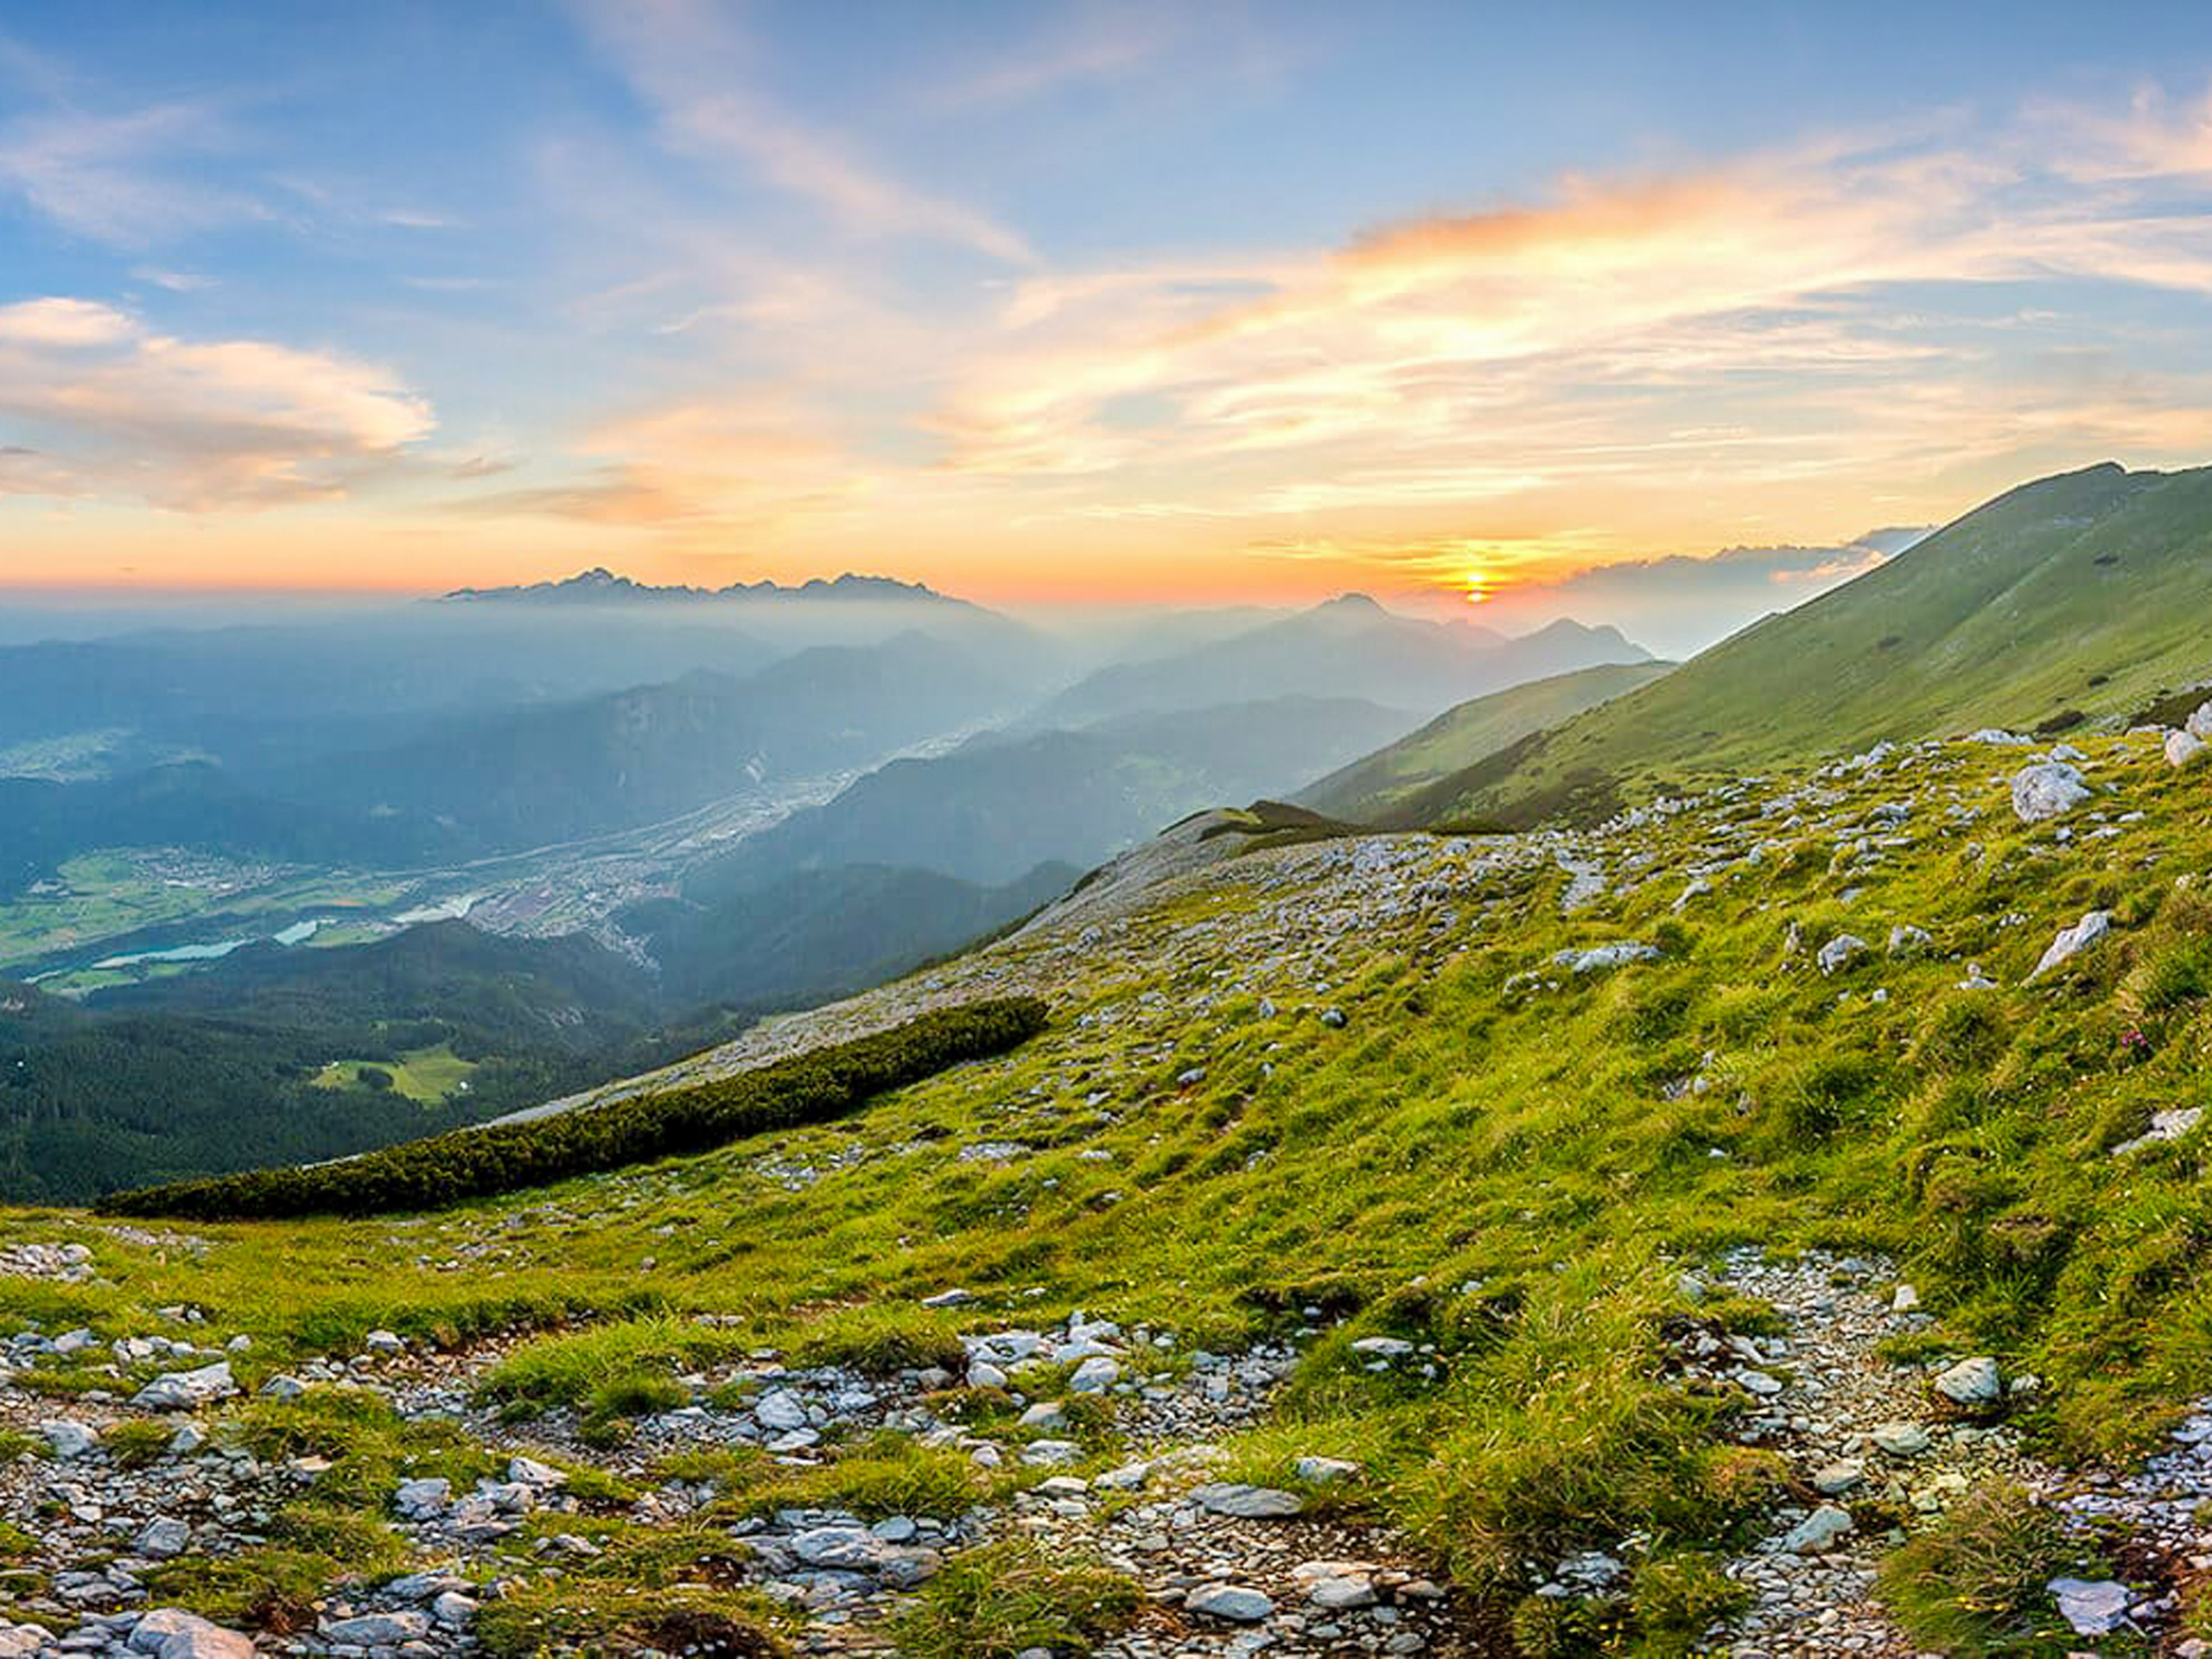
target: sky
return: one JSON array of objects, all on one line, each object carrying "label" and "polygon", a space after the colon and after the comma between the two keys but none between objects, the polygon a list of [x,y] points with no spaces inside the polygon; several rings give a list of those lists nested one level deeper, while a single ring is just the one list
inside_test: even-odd
[{"label": "sky", "polygon": [[1499,626],[1680,613],[1733,625],[1846,578],[2014,482],[2104,460],[2162,468],[2212,461],[2212,7],[2165,6],[1487,3],[717,3],[699,0],[351,6],[0,1],[0,589],[441,591],[610,566],[643,580],[710,584],[863,569],[1003,604],[1297,602],[1352,588]]}]

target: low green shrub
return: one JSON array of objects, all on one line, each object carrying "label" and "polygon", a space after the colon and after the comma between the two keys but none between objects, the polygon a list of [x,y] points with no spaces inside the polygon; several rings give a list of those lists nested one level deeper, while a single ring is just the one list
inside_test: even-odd
[{"label": "low green shrub", "polygon": [[873,1095],[918,1081],[956,1064],[1007,1052],[1045,1027],[1046,1005],[1033,997],[976,1001],[926,1014],[881,1033],[790,1058],[725,1078],[522,1122],[451,1132],[334,1163],[267,1170],[141,1189],[111,1196],[100,1207],[108,1214],[213,1221],[428,1210],[662,1158],[704,1152],[743,1136],[818,1122],[840,1115]]},{"label": "low green shrub", "polygon": [[101,1434],[101,1446],[119,1468],[141,1469],[158,1460],[167,1451],[175,1433],[170,1425],[158,1419],[127,1419],[109,1426]]},{"label": "low green shrub", "polygon": [[954,1320],[931,1311],[893,1304],[838,1310],[809,1329],[798,1345],[798,1358],[804,1366],[843,1366],[873,1376],[887,1376],[901,1370],[937,1368],[959,1374],[966,1369],[967,1357]]},{"label": "low green shrub", "polygon": [[1909,1632],[1924,1645],[1945,1654],[1972,1655],[2064,1651],[2081,1646],[2058,1613],[2047,1584],[2056,1576],[2105,1577],[2104,1565],[2083,1544],[2069,1537],[2057,1516],[2017,1487],[1993,1483],[1975,1488],[1959,1500],[1938,1524],[1892,1553],[1881,1565],[1876,1592]]},{"label": "low green shrub", "polygon": [[889,1631],[905,1659],[1012,1659],[1030,1648],[1085,1653],[1131,1622],[1141,1601],[1135,1582],[1102,1567],[1055,1560],[1027,1541],[1013,1541],[965,1553],[925,1585],[916,1605],[893,1622]]},{"label": "low green shrub", "polygon": [[1687,1655],[1707,1651],[1706,1633],[1714,1625],[1739,1611],[1751,1599],[1749,1588],[1729,1577],[1713,1558],[1688,1551],[1653,1556],[1636,1567],[1630,1606],[1646,1651],[1655,1655]]},{"label": "low green shrub", "polygon": [[563,1578],[525,1582],[482,1609],[474,1630],[477,1638],[493,1659],[521,1659],[548,1653],[617,1654],[648,1650],[728,1656],[729,1659],[790,1659],[791,1649],[775,1630],[776,1611],[762,1595],[738,1586],[747,1555],[743,1547],[709,1529],[687,1527],[662,1530],[616,1526],[602,1535],[602,1553]]},{"label": "low green shrub", "polygon": [[898,1433],[880,1432],[830,1461],[764,1483],[741,1500],[741,1506],[753,1514],[768,1514],[779,1508],[830,1509],[849,1512],[869,1522],[898,1515],[957,1518],[989,1495],[979,1468],[966,1455],[950,1449],[922,1446]]},{"label": "low green shrub", "polygon": [[683,1404],[689,1394],[673,1382],[673,1374],[740,1354],[748,1345],[743,1333],[725,1326],[701,1324],[669,1316],[657,1316],[588,1327],[538,1339],[513,1350],[479,1379],[475,1391],[480,1402],[518,1405],[535,1414],[563,1405],[590,1408],[601,1403],[647,1410],[664,1409],[639,1391],[675,1389],[675,1405]]}]

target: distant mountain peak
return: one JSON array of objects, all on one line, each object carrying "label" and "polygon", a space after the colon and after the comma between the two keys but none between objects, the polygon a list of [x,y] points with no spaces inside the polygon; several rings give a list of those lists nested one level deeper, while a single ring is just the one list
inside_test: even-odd
[{"label": "distant mountain peak", "polygon": [[832,579],[816,577],[792,587],[766,579],[753,583],[735,582],[721,588],[642,583],[598,565],[563,579],[487,588],[461,588],[442,595],[440,602],[554,603],[703,601],[764,600],[868,600],[961,604],[924,584],[885,576],[845,572]]},{"label": "distant mountain peak", "polygon": [[[1612,642],[1629,647],[1633,643],[1613,624],[1586,624],[1569,616],[1556,619],[1522,638],[1530,640],[1577,639]],[[1632,646],[1640,652],[1643,647]]]},{"label": "distant mountain peak", "polygon": [[1363,592],[1348,591],[1313,607],[1315,613],[1351,616],[1383,616],[1390,613],[1376,600]]}]

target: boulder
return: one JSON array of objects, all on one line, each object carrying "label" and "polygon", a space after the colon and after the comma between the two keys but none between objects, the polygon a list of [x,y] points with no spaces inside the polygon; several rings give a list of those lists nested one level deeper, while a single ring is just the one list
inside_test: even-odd
[{"label": "boulder", "polygon": [[2208,752],[2205,740],[2187,730],[2177,730],[2167,734],[2164,747],[2164,756],[2170,766],[2177,770],[2186,768],[2201,761]]},{"label": "boulder", "polygon": [[2059,966],[2083,950],[2104,938],[2111,930],[2110,913],[2103,911],[2088,912],[2073,927],[2062,930],[2056,937],[2028,978],[2031,981]]},{"label": "boulder", "polygon": [[547,1491],[556,1490],[568,1484],[569,1477],[565,1472],[524,1456],[517,1456],[510,1459],[507,1472],[508,1481]]},{"label": "boulder", "polygon": [[943,1565],[939,1551],[926,1548],[886,1548],[876,1567],[877,1575],[887,1587],[895,1590],[910,1589],[935,1576]]},{"label": "boulder", "polygon": [[141,1389],[130,1402],[139,1409],[159,1412],[191,1410],[238,1392],[227,1360],[192,1370],[163,1374]]},{"label": "boulder", "polygon": [[133,1554],[151,1560],[165,1560],[183,1553],[189,1547],[192,1529],[188,1522],[171,1516],[157,1516],[137,1533],[131,1547]]},{"label": "boulder", "polygon": [[80,1458],[90,1452],[99,1443],[98,1431],[90,1426],[70,1420],[48,1420],[38,1425],[38,1431],[55,1459],[67,1461]]},{"label": "boulder", "polygon": [[1623,942],[1580,950],[1570,949],[1556,952],[1552,960],[1578,976],[1608,970],[1625,964],[1660,960],[1663,953],[1655,945],[1639,942]]},{"label": "boulder", "polygon": [[1815,1490],[1824,1496],[1834,1497],[1849,1491],[1860,1484],[1865,1473],[1864,1465],[1857,1459],[1843,1459],[1823,1467],[1813,1475],[1812,1479]]},{"label": "boulder", "polygon": [[1361,1471],[1360,1465],[1353,1462],[1324,1456],[1307,1455],[1300,1457],[1294,1465],[1294,1472],[1298,1479],[1312,1484],[1331,1484],[1357,1477]]},{"label": "boulder", "polygon": [[1870,1438],[1877,1448],[1890,1455],[1903,1458],[1915,1457],[1927,1451],[1931,1440],[1926,1431],[1916,1424],[1893,1421],[1878,1425],[1872,1431]]},{"label": "boulder", "polygon": [[2112,1155],[2117,1157],[2135,1152],[2152,1145],[2178,1140],[2196,1128],[2203,1117],[2205,1109],[2198,1106],[2163,1109],[2154,1112],[2150,1128],[2143,1134],[2124,1141],[2112,1148]]},{"label": "boulder", "polygon": [[2060,1615],[2076,1635],[2103,1636],[2117,1631],[2125,1623],[2134,1595],[2125,1584],[2111,1581],[2086,1581],[2070,1578],[2059,1578],[2050,1581],[2046,1587],[2056,1599]]},{"label": "boulder", "polygon": [[2212,743],[2212,700],[2208,700],[2193,711],[2186,721],[2184,728],[2190,735],[2207,743]]},{"label": "boulder", "polygon": [[1953,1403],[1966,1407],[1980,1407],[1995,1403],[2003,1397],[2001,1373],[1995,1359],[1988,1357],[1976,1357],[1965,1359],[1941,1372],[1933,1382],[1936,1392]]},{"label": "boulder", "polygon": [[393,1500],[394,1510],[403,1518],[413,1520],[431,1519],[443,1514],[450,1505],[452,1490],[449,1479],[433,1477],[403,1481],[397,1486]]},{"label": "boulder", "polygon": [[1913,925],[1901,924],[1892,926],[1888,938],[1887,953],[1890,957],[1897,959],[1908,959],[1925,954],[1932,944],[1932,937],[1926,930]]},{"label": "boulder", "polygon": [[884,1544],[866,1529],[859,1527],[825,1526],[800,1532],[791,1540],[791,1549],[799,1560],[810,1567],[861,1572],[873,1572],[883,1556]]},{"label": "boulder", "polygon": [[1114,1359],[1102,1356],[1094,1356],[1084,1360],[1071,1376],[1068,1386],[1071,1392],[1081,1394],[1103,1393],[1120,1379],[1120,1368]]},{"label": "boulder", "polygon": [[2028,765],[2015,774],[2011,783],[2011,798],[2015,813],[2023,823],[2035,823],[2065,815],[2090,798],[2091,791],[2077,769],[2069,762],[2046,761]]},{"label": "boulder", "polygon": [[772,1431],[785,1432],[805,1428],[810,1425],[808,1412],[803,1400],[787,1389],[775,1389],[763,1395],[754,1406],[754,1417],[763,1427]]},{"label": "boulder", "polygon": [[255,1647],[251,1638],[179,1609],[165,1608],[149,1611],[132,1629],[127,1644],[131,1650],[159,1659],[255,1659]]},{"label": "boulder", "polygon": [[1815,957],[1817,966],[1823,976],[1832,976],[1868,951],[1870,948],[1866,941],[1847,932],[1833,938],[1820,948]]},{"label": "boulder", "polygon": [[1274,1611],[1274,1603],[1267,1594],[1255,1588],[1225,1583],[1203,1585],[1189,1592],[1184,1602],[1187,1611],[1234,1623],[1252,1624],[1263,1620]]},{"label": "boulder", "polygon": [[1845,1509],[1824,1503],[1788,1532],[1781,1541],[1782,1550],[1798,1554],[1816,1554],[1826,1550],[1854,1528],[1853,1517]]},{"label": "boulder", "polygon": [[379,1611],[323,1622],[321,1627],[321,1637],[331,1643],[369,1648],[391,1648],[426,1638],[431,1634],[432,1620],[427,1614],[411,1611]]},{"label": "boulder", "polygon": [[1318,1606],[1328,1611],[1350,1611],[1375,1605],[1378,1599],[1371,1579],[1363,1574],[1354,1574],[1318,1579],[1311,1583],[1307,1591],[1309,1599]]},{"label": "boulder", "polygon": [[1198,1486],[1190,1492],[1191,1498],[1212,1514],[1239,1518],[1285,1518],[1300,1514],[1304,1508],[1303,1500],[1295,1494],[1280,1490],[1239,1484],[1215,1483]]}]

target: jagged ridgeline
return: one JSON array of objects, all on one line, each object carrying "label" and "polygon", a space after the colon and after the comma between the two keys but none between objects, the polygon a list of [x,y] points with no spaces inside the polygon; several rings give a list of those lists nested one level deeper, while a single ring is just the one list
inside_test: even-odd
[{"label": "jagged ridgeline", "polygon": [[931,1013],[874,1034],[808,1052],[724,1078],[549,1116],[440,1135],[346,1160],[156,1186],[115,1195],[102,1205],[111,1214],[213,1220],[272,1218],[320,1214],[357,1215],[430,1209],[657,1159],[708,1151],[741,1137],[819,1122],[849,1110],[871,1096],[923,1079],[963,1061],[1002,1054],[1045,1028],[1048,1010],[1039,999],[1012,998],[971,1002]]}]

